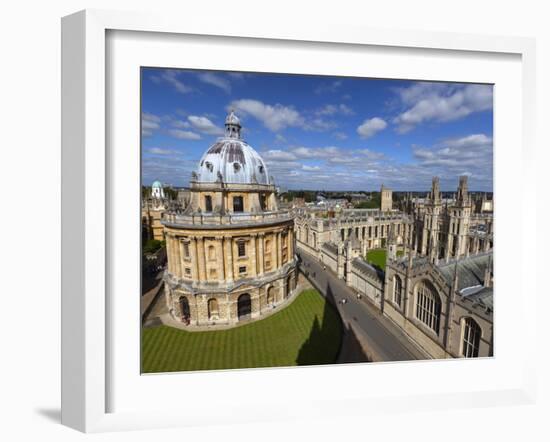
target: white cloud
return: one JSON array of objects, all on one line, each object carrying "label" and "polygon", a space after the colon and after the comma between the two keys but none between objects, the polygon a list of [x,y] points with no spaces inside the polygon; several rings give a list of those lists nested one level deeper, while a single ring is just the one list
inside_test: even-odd
[{"label": "white cloud", "polygon": [[228,110],[232,108],[241,113],[252,116],[260,121],[271,131],[276,132],[290,126],[303,126],[304,120],[298,111],[291,107],[284,106],[280,104],[270,105],[254,99],[242,99],[233,101],[228,108]]},{"label": "white cloud", "polygon": [[335,80],[335,81],[328,83],[324,83],[318,86],[314,91],[317,94],[322,94],[328,92],[333,93],[338,91],[339,89],[343,84],[341,80]]},{"label": "white cloud", "polygon": [[328,104],[314,112],[319,116],[323,116],[339,114],[344,115],[353,115],[354,111],[350,107],[345,104],[341,104],[337,105],[333,104]]},{"label": "white cloud", "polygon": [[408,109],[397,116],[393,121],[397,126],[398,132],[405,133],[413,129],[417,125],[429,121],[447,122],[464,117],[474,112],[489,110],[493,108],[493,96],[492,85],[459,85],[440,83],[416,83],[408,88],[397,89],[397,92],[402,102]]},{"label": "white cloud", "polygon": [[322,167],[316,166],[303,165],[302,168],[302,170],[307,171],[320,171]]},{"label": "white cloud", "polygon": [[455,177],[462,174],[488,181],[492,180],[493,150],[493,145],[492,138],[484,134],[473,134],[473,135],[445,140],[431,148],[427,148],[418,146],[413,146],[413,156],[418,162],[418,166],[428,171],[429,170],[431,174],[443,177]]},{"label": "white cloud", "polygon": [[340,148],[332,146],[326,147],[319,147],[315,148],[303,147],[299,147],[291,149],[291,152],[298,158],[304,159],[315,158],[329,158],[334,156],[341,155],[342,152]]},{"label": "white cloud", "polygon": [[173,129],[168,131],[169,135],[173,137],[178,139],[193,140],[198,140],[202,137],[198,134],[190,131],[186,131],[179,129]]},{"label": "white cloud", "polygon": [[376,152],[369,149],[359,149],[354,152],[370,160],[377,160],[385,158],[384,154],[380,152]]},{"label": "white cloud", "polygon": [[160,128],[160,123],[161,119],[156,115],[144,112],[142,115],[142,124],[141,122],[142,130],[142,136],[147,137],[152,135],[154,131]]},{"label": "white cloud", "polygon": [[333,129],[339,126],[337,123],[333,121],[324,120],[324,119],[318,117],[310,120],[305,123],[303,127],[307,130],[318,131],[324,131]]},{"label": "white cloud", "polygon": [[210,135],[222,135],[224,132],[224,130],[217,126],[209,119],[207,117],[191,115],[188,119],[189,124],[196,130],[202,133]]},{"label": "white cloud", "polygon": [[156,147],[152,147],[152,148],[147,149],[148,152],[155,155],[170,155],[175,153],[177,152],[173,150]]},{"label": "white cloud", "polygon": [[188,86],[178,79],[178,71],[174,70],[165,70],[159,78],[164,81],[173,86],[176,91],[180,93],[185,94],[194,90]]},{"label": "white cloud", "polygon": [[368,138],[374,136],[378,132],[385,129],[387,127],[387,123],[382,119],[378,117],[375,117],[370,119],[365,120],[357,129],[357,133],[363,138]]},{"label": "white cloud", "polygon": [[217,74],[210,72],[206,72],[198,75],[199,80],[203,82],[217,87],[223,90],[224,92],[229,93],[231,92],[231,84],[228,80]]},{"label": "white cloud", "polygon": [[340,140],[345,140],[349,137],[348,136],[346,133],[342,132],[336,132],[332,135],[335,137]]},{"label": "white cloud", "polygon": [[173,127],[182,129],[183,128],[190,128],[191,126],[191,124],[187,121],[176,120],[171,123]]},{"label": "white cloud", "polygon": [[297,156],[290,152],[277,149],[273,149],[262,153],[262,157],[266,160],[279,161],[295,161],[297,158]]}]

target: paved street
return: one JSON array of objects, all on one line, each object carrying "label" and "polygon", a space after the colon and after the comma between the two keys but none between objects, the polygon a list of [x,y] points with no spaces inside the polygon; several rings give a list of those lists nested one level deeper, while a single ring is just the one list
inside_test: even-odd
[{"label": "paved street", "polygon": [[[409,340],[400,329],[383,316],[377,309],[366,301],[357,299],[355,292],[342,281],[329,269],[324,270],[321,264],[312,256],[300,250],[298,253],[302,260],[302,270],[309,272],[308,278],[328,299],[332,297],[345,325],[352,327],[358,340],[369,348],[369,353],[377,356],[374,360],[391,361],[398,361],[420,359],[427,359]],[[344,298],[348,300],[344,305],[339,302]]]}]

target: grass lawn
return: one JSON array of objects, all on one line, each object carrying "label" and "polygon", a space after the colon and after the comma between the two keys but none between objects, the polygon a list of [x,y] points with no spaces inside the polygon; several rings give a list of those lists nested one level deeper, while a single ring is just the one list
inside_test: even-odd
[{"label": "grass lawn", "polygon": [[310,289],[303,292],[287,307],[267,318],[231,329],[199,332],[191,332],[166,326],[142,329],[142,372],[146,373],[197,370],[305,365],[333,363],[336,359],[340,346],[342,331],[341,321],[336,311],[316,290]]},{"label": "grass lawn", "polygon": [[385,270],[386,260],[386,249],[372,249],[374,250],[369,250],[367,253],[367,262],[373,265],[378,267],[383,270]]},{"label": "grass lawn", "polygon": [[[386,249],[374,249],[367,252],[367,262],[384,270],[386,265]],[[403,256],[404,254],[403,250],[396,250],[396,256],[399,257]]]}]

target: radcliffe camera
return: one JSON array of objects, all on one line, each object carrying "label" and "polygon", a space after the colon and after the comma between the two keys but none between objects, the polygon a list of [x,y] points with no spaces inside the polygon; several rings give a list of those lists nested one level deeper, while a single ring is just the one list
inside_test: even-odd
[{"label": "radcliffe camera", "polygon": [[141,283],[141,360],[141,373],[160,373],[184,371],[462,358],[493,357],[493,206],[493,85],[287,74],[141,68],[141,196]]}]

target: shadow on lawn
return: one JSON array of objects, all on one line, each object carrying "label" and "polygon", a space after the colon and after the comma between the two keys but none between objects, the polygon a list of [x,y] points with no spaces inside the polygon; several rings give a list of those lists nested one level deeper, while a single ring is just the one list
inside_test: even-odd
[{"label": "shadow on lawn", "polygon": [[[297,365],[313,365],[339,363],[364,362],[369,361],[354,331],[350,325],[344,325],[340,316],[336,308],[336,303],[332,289],[328,281],[325,298],[326,300],[322,317],[322,323],[316,316],[309,335],[309,336],[300,349],[296,361]],[[333,356],[333,360],[327,360],[327,353],[326,348],[334,339],[335,334],[341,334],[340,341],[340,346]]]}]

